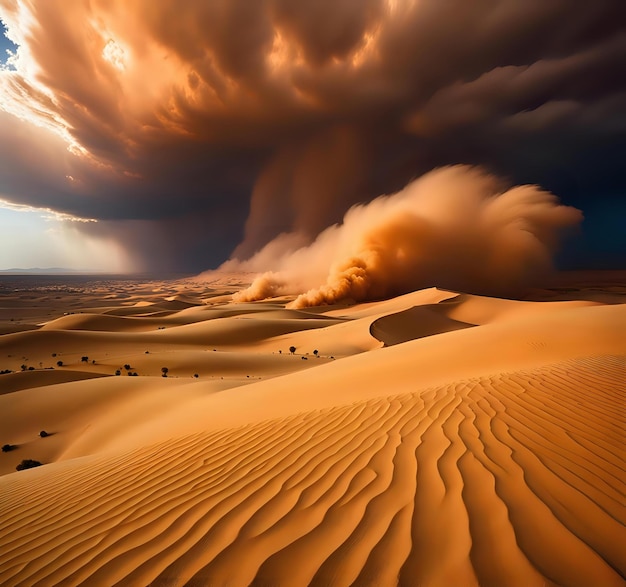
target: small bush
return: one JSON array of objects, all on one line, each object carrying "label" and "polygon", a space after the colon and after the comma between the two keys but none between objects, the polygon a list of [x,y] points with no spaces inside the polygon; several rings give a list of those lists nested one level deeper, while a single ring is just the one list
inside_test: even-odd
[{"label": "small bush", "polygon": [[119,369],[115,371],[115,375],[118,376],[122,375],[121,374],[121,372]]},{"label": "small bush", "polygon": [[21,463],[16,466],[16,470],[19,471],[27,469],[36,467],[41,466],[44,464],[40,462],[35,460],[29,459],[25,459],[21,461]]},{"label": "small bush", "polygon": [[59,360],[60,361],[56,361],[58,362],[56,363],[58,367],[62,367],[63,365],[63,361]]},{"label": "small bush", "polygon": [[168,374],[169,370],[167,367],[161,367],[162,377],[167,377],[167,372]]},{"label": "small bush", "polygon": [[294,346],[290,346],[289,350],[292,355],[295,353],[296,349],[296,347]]},{"label": "small bush", "polygon": [[89,360],[88,356],[82,356],[81,358],[81,362],[83,362],[87,363]]},{"label": "small bush", "polygon": [[313,354],[317,357],[319,353],[319,352],[316,348],[314,351],[313,349]]},{"label": "small bush", "polygon": [[125,370],[129,371],[131,368],[130,364],[125,364],[124,367]]},{"label": "small bush", "polygon": [[196,373],[192,376],[195,378],[199,378],[199,374],[197,373]]},{"label": "small bush", "polygon": [[15,449],[17,447],[14,445],[8,444],[4,444],[2,447],[2,452],[9,452]]},{"label": "small bush", "polygon": [[50,436],[51,435],[44,430],[41,430],[39,434],[40,437],[43,438]]}]

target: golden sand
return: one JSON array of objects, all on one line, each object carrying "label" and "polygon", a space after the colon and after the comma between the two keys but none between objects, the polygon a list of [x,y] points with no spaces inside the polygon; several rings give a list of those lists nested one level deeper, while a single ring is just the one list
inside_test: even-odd
[{"label": "golden sand", "polygon": [[[548,302],[504,300],[430,289],[379,302],[289,310],[287,298],[235,304],[228,295],[240,285],[232,282],[106,283],[93,290],[46,296],[20,291],[4,295],[0,320],[0,368],[17,371],[0,376],[0,442],[16,447],[0,456],[0,585],[7,585],[412,585],[623,585],[626,572],[625,444],[626,382],[626,309],[623,286],[612,282],[605,298],[581,289],[563,296],[551,291]],[[15,473],[21,459],[36,459],[46,465]]]}]

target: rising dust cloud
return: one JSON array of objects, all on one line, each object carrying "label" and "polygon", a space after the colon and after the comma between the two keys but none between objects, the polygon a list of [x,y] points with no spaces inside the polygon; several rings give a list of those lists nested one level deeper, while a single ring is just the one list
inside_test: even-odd
[{"label": "rising dust cloud", "polygon": [[289,306],[296,308],[335,303],[342,300],[362,301],[379,299],[430,286],[490,295],[513,295],[552,269],[552,258],[564,229],[578,225],[582,219],[581,211],[559,204],[556,196],[534,185],[507,186],[502,180],[480,169],[466,166],[454,166],[431,171],[393,195],[382,196],[369,203],[352,207],[345,215],[342,223],[327,228],[310,244],[302,245],[302,236],[292,233],[279,236],[246,261],[230,260],[220,270],[264,272],[255,279],[250,287],[234,296],[237,301],[251,301],[282,295],[298,295]]}]

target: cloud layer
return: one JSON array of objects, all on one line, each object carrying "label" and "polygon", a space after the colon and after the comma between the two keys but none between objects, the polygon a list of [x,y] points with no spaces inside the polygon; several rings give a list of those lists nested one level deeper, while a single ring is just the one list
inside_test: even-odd
[{"label": "cloud layer", "polygon": [[380,197],[365,205],[354,206],[346,214],[342,223],[326,229],[308,246],[293,248],[299,239],[297,234],[281,235],[246,262],[228,261],[223,270],[261,271],[271,269],[255,279],[250,288],[236,295],[238,301],[248,301],[289,294],[299,294],[291,306],[295,308],[333,303],[347,299],[357,301],[378,299],[430,286],[497,295],[517,294],[551,269],[552,257],[565,228],[576,226],[583,219],[580,210],[560,205],[556,197],[536,186],[528,185],[509,187],[496,177],[476,168],[456,166],[432,171],[393,195]]},{"label": "cloud layer", "polygon": [[483,0],[474,3],[463,0],[319,0],[310,3],[285,0],[185,0],[66,0],[61,11],[56,3],[0,0],[0,13],[19,49],[14,70],[0,74],[0,196],[21,205],[53,209],[75,217],[99,219],[99,223],[80,226],[87,233],[104,232],[124,245],[145,268],[194,271],[217,265],[229,256],[245,260],[283,232],[296,232],[310,241],[325,227],[340,220],[350,206],[402,188],[410,179],[434,167],[462,162],[483,165],[518,182],[544,184],[567,202],[591,211],[587,221],[593,223],[594,210],[606,210],[623,194],[626,117],[626,35],[618,1],[602,0],[572,8],[567,0]]}]

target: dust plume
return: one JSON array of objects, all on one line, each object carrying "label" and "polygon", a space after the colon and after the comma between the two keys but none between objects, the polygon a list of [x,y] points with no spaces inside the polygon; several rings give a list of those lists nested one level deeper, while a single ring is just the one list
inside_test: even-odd
[{"label": "dust plume", "polygon": [[583,220],[580,210],[560,204],[556,196],[534,185],[509,186],[499,178],[477,167],[454,166],[434,170],[415,180],[397,193],[379,197],[367,204],[352,206],[345,215],[341,224],[326,228],[311,244],[302,246],[298,234],[282,234],[245,262],[231,260],[222,266],[223,270],[267,271],[255,279],[250,287],[236,295],[237,301],[249,301],[282,295],[298,295],[290,306],[296,308],[335,303],[344,300],[363,301],[383,298],[430,286],[493,295],[514,295],[552,268],[552,258],[564,229],[578,225]]}]

